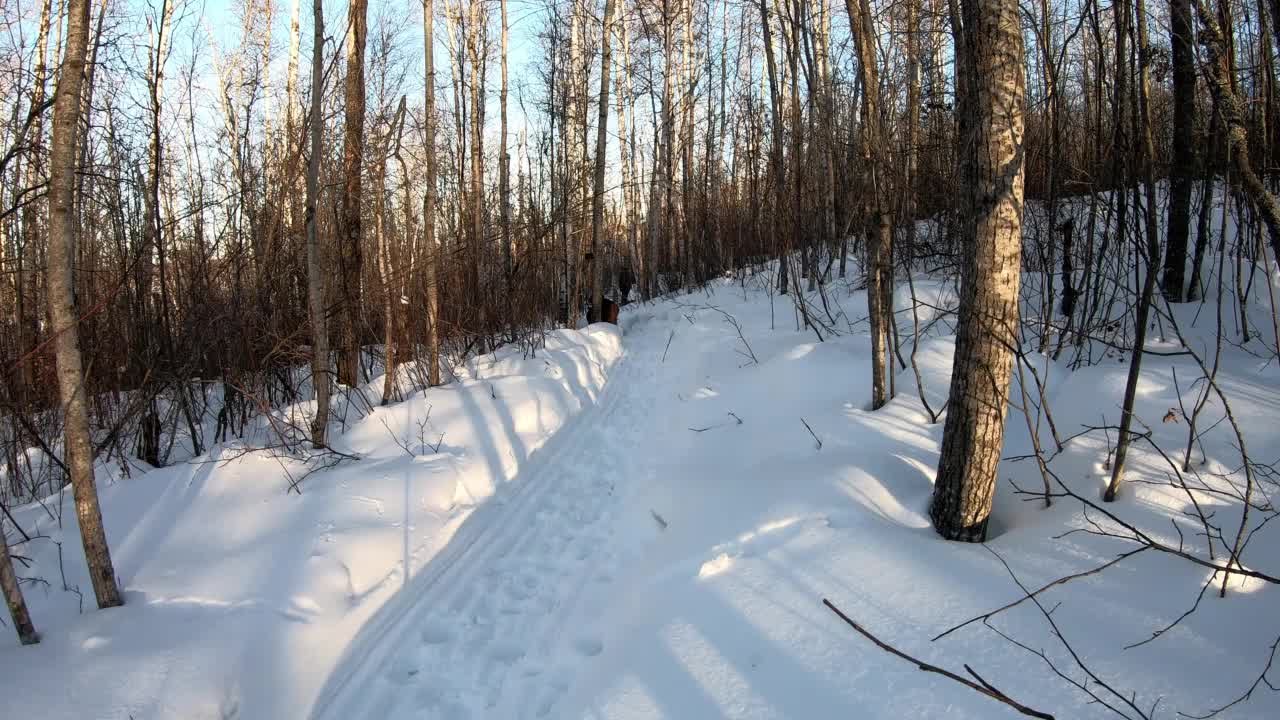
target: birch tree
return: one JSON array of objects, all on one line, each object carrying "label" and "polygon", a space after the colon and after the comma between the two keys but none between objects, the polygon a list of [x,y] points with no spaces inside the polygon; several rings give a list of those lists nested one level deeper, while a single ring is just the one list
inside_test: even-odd
[{"label": "birch tree", "polygon": [[103,609],[124,604],[118,587],[103,524],[94,475],[94,451],[90,433],[86,385],[81,356],[79,321],[72,271],[79,225],[75,200],[77,146],[79,142],[90,21],[89,0],[68,0],[67,30],[54,106],[50,162],[48,216],[49,242],[47,274],[49,316],[52,323],[60,400],[64,414],[64,447],[84,553],[98,606]]},{"label": "birch tree", "polygon": [[1012,0],[960,0],[963,41],[957,59],[957,72],[964,74],[962,101],[957,111],[973,113],[968,137],[960,139],[966,155],[962,167],[969,190],[964,209],[964,243],[959,316],[949,402],[930,515],[935,528],[945,539],[978,542],[985,541],[1003,442],[1013,351],[1018,339],[1018,290],[1021,272],[1021,233],[1023,206],[1024,73],[1022,37],[1018,4]]},{"label": "birch tree", "polygon": [[311,428],[311,442],[317,448],[326,447],[330,399],[329,344],[324,280],[318,234],[319,175],[323,148],[322,114],[324,25],[322,0],[313,0],[313,32],[310,113],[308,120],[310,139],[310,156],[306,177],[306,208],[305,212],[309,314],[312,340],[311,367],[316,409]]}]

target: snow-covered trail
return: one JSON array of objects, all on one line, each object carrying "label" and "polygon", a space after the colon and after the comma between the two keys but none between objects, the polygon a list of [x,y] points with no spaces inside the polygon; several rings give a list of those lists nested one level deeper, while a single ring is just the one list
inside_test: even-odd
[{"label": "snow-covered trail", "polygon": [[650,433],[661,347],[645,321],[637,319],[628,330],[626,349],[596,405],[583,411],[545,445],[508,488],[474,513],[445,549],[364,629],[335,670],[311,713],[318,720],[430,717],[445,720],[499,717],[545,717],[568,689],[577,665],[603,651],[602,637],[590,629],[592,598],[603,594],[615,578],[620,562],[614,521],[623,495],[651,467],[640,443]]},{"label": "snow-covered trail", "polygon": [[[316,720],[429,718],[444,720],[632,720],[943,717],[973,720],[1014,715],[988,699],[889,658],[853,634],[820,603],[828,597],[880,636],[926,661],[952,668],[970,665],[1011,694],[1072,718],[1106,717],[1106,711],[992,633],[974,626],[931,643],[937,633],[1019,596],[1004,565],[983,547],[941,541],[926,517],[943,425],[927,421],[910,374],[899,375],[899,397],[880,410],[869,412],[869,340],[858,329],[820,341],[797,324],[788,304],[757,290],[721,282],[707,291],[668,299],[624,312],[623,352],[597,402],[571,419],[486,503],[476,509],[446,547],[357,636],[311,711]],[[1259,668],[1257,637],[1275,637],[1274,602],[1255,587],[1235,587],[1227,603],[1209,603],[1159,642],[1122,650],[1178,616],[1205,580],[1197,569],[1152,556],[1052,593],[1057,618],[1082,653],[1145,698],[1168,698],[1191,710],[1229,701]],[[1079,511],[1068,503],[1032,507],[1003,482],[996,499],[1000,527],[988,543],[1031,586],[1100,565],[1116,556],[1116,543],[1063,532],[1082,526]],[[1099,393],[1118,398],[1127,366],[1116,362],[1071,373],[1054,365],[1050,391],[1061,428],[1095,421]],[[1182,513],[1184,499],[1159,488],[1135,484],[1118,507],[1126,517],[1155,528]],[[1079,440],[1058,460],[1060,472],[1085,489],[1105,480],[1105,443]],[[941,408],[949,379],[952,338],[923,339],[918,356],[929,402]],[[1067,662],[1039,614],[1025,607],[1001,615],[1000,629]],[[1178,402],[1168,362],[1151,362],[1138,409],[1141,417],[1158,418]],[[1280,405],[1275,392],[1258,395],[1255,436],[1264,447],[1280,446],[1280,435],[1262,419]],[[1271,388],[1279,371],[1243,358],[1231,379]],[[833,310],[842,319],[866,316],[862,293],[833,293]],[[1136,451],[1130,472],[1159,478],[1159,456]],[[1030,487],[1038,479],[1030,465],[1006,463],[1001,475]],[[1030,441],[1015,415],[1005,453],[1026,453]],[[1234,714],[1234,718],[1275,717],[1273,695]],[[1162,442],[1175,447],[1185,431],[1176,424],[1154,424]],[[1229,458],[1219,436],[1209,453]],[[917,291],[942,292],[918,281]]]}]

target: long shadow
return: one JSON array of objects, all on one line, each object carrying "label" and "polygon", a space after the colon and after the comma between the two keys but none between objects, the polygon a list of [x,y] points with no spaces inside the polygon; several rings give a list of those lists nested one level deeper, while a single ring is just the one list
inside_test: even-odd
[{"label": "long shadow", "polygon": [[[451,569],[464,563],[470,549],[483,547],[487,539],[504,528],[500,520],[510,504],[533,488],[523,483],[505,483],[496,489],[494,497],[505,496],[507,502],[486,502],[476,506],[461,524],[448,543],[370,617],[332,668],[311,706],[305,711],[308,717],[342,718],[342,707],[332,707],[348,687],[357,687],[369,680],[379,663],[379,651],[392,645],[396,636],[406,634],[418,618],[413,611]],[[552,462],[561,449],[571,443],[580,423],[590,422],[590,403],[584,411],[572,417],[539,448],[531,452],[518,470],[519,475],[536,475]],[[472,418],[481,417],[473,399],[464,397],[463,403],[470,403]]]},{"label": "long shadow", "polygon": [[115,552],[120,568],[126,572],[119,579],[121,586],[126,589],[133,583],[142,567],[142,559],[139,554],[164,545],[177,527],[184,511],[192,505],[192,500],[200,495],[215,468],[221,465],[220,456],[227,449],[219,444],[204,461],[194,461],[181,470],[175,467],[157,471],[158,477],[145,477],[147,481],[157,482],[168,481],[163,491],[164,497],[153,503],[147,513],[144,526],[131,529],[119,543]]}]

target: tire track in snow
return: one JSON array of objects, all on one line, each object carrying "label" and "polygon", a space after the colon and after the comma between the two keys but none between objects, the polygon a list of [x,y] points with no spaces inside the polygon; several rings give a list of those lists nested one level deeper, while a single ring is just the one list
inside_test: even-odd
[{"label": "tire track in snow", "polygon": [[615,559],[609,548],[611,505],[620,476],[621,437],[634,427],[652,401],[649,380],[656,358],[635,358],[625,350],[595,406],[582,411],[531,458],[522,477],[475,512],[431,565],[401,595],[404,599],[361,638],[338,667],[312,716],[321,719],[421,717],[456,719],[547,715],[568,686],[572,671],[564,661],[599,654],[603,646],[596,635],[563,636],[584,589],[598,577],[611,578],[611,568],[599,568]]}]

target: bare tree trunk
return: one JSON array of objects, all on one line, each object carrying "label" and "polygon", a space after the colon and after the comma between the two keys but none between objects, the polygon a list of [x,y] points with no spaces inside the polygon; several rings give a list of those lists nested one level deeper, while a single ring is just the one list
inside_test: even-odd
[{"label": "bare tree trunk", "polygon": [[311,442],[317,448],[326,447],[330,399],[329,344],[325,288],[318,233],[319,174],[322,154],[323,120],[322,116],[324,27],[322,0],[313,0],[313,23],[312,74],[309,127],[311,150],[306,177],[306,209],[305,213],[308,281],[308,305],[312,336],[312,380],[317,407],[311,426]]},{"label": "bare tree trunk", "polygon": [[920,37],[920,0],[908,0],[906,12],[907,95],[904,144],[906,157],[905,183],[901,193],[904,207],[901,221],[905,226],[906,241],[911,252],[915,253],[916,229],[916,209],[917,191],[915,186],[919,163],[918,142],[921,100]]},{"label": "bare tree trunk", "polygon": [[578,83],[579,69],[582,62],[583,28],[584,20],[578,4],[579,0],[571,2],[569,64],[565,85],[567,89],[566,114],[563,130],[565,155],[564,172],[566,180],[562,188],[566,231],[567,271],[569,275],[569,326],[576,329],[582,319],[582,266],[581,239],[575,238],[574,225],[574,205],[579,193],[575,173],[584,169],[576,160],[574,136],[577,130],[579,115],[585,117],[586,109],[581,99],[585,98],[585,88],[580,88]]},{"label": "bare tree trunk", "polygon": [[24,646],[39,643],[39,637],[31,620],[13,565],[6,538],[3,529],[3,521],[0,519],[0,590],[3,594],[12,620],[20,641]]},{"label": "bare tree trunk", "polygon": [[[645,287],[646,261],[643,248],[637,246],[636,226],[637,220],[634,203],[636,178],[631,164],[634,156],[634,120],[628,121],[628,114],[632,112],[632,106],[630,48],[627,24],[625,18],[620,22],[615,22],[620,32],[623,55],[619,76],[617,104],[622,190],[622,221],[632,266],[639,276],[641,288]],[[628,298],[620,297],[619,304],[627,302]]]},{"label": "bare tree trunk", "polygon": [[787,294],[787,269],[789,244],[778,239],[780,227],[779,217],[785,202],[784,170],[782,152],[783,135],[782,127],[780,90],[778,86],[777,72],[768,7],[768,0],[757,0],[762,20],[763,43],[765,50],[772,123],[772,133],[770,149],[770,158],[775,197],[775,207],[771,215],[771,229],[774,242],[781,242],[779,254],[779,287],[781,293]]},{"label": "bare tree trunk", "polygon": [[514,328],[512,316],[513,268],[509,189],[510,159],[508,153],[508,127],[507,110],[508,88],[508,29],[507,0],[500,0],[501,42],[500,136],[499,153],[499,202],[502,239],[503,269],[505,282],[504,323],[510,329],[510,337],[514,338]]},{"label": "bare tree trunk", "polygon": [[1149,71],[1150,53],[1144,0],[1136,0],[1137,49],[1139,60],[1139,72],[1137,81],[1140,129],[1142,133],[1142,163],[1145,196],[1144,219],[1146,244],[1145,253],[1146,274],[1138,300],[1130,365],[1121,410],[1121,420],[1112,467],[1112,476],[1104,495],[1104,501],[1113,501],[1123,478],[1127,450],[1131,441],[1131,431],[1137,386],[1140,375],[1150,312],[1157,283],[1157,268],[1161,257],[1155,206],[1156,200],[1154,165],[1154,147],[1149,92]]},{"label": "bare tree trunk", "polygon": [[958,73],[966,78],[961,86],[971,97],[962,98],[960,112],[975,112],[961,145],[969,156],[963,164],[970,190],[966,203],[965,245],[958,328],[949,404],[930,515],[937,532],[947,539],[977,542],[985,540],[1003,440],[1013,349],[1018,341],[1018,291],[1021,267],[1021,233],[1023,198],[1023,109],[1025,89],[1023,47],[1018,4],[1012,0],[963,0],[963,50],[958,56]]},{"label": "bare tree trunk", "polygon": [[[39,246],[40,234],[39,209],[37,203],[31,202],[24,206],[22,213],[24,238],[18,243],[14,257],[13,285],[14,289],[13,319],[16,332],[16,349],[18,358],[26,358],[38,336],[38,308],[28,308],[27,293],[36,290],[35,272],[27,268],[27,256],[31,249]],[[34,147],[27,157],[26,187],[37,187],[43,180],[41,149],[44,143],[44,112],[42,108],[46,101],[48,70],[46,58],[51,17],[51,0],[43,0],[35,48],[35,64],[30,109],[34,114],[29,132]],[[18,401],[24,401],[36,382],[35,363],[28,359],[20,364],[17,391]]]},{"label": "bare tree trunk", "polygon": [[[823,215],[825,242],[832,252],[841,253],[842,241],[837,235],[836,218],[836,126],[835,88],[831,67],[831,0],[818,0],[821,11],[821,23],[818,29],[818,48],[820,75],[820,106],[822,115],[823,183]],[[844,258],[842,253],[840,260],[843,275]]]},{"label": "bare tree trunk", "polygon": [[348,15],[345,96],[345,116],[343,162],[344,181],[342,198],[343,230],[340,249],[342,302],[341,327],[341,345],[338,357],[338,382],[351,387],[358,385],[360,368],[362,300],[361,288],[363,267],[362,245],[363,235],[362,219],[365,101],[364,63],[367,31],[367,0],[350,0]]},{"label": "bare tree trunk", "polygon": [[[395,308],[401,294],[396,275],[405,271],[399,270],[392,251],[392,242],[386,227],[386,167],[392,152],[400,159],[400,136],[406,110],[406,98],[402,95],[387,135],[383,140],[379,155],[375,181],[375,233],[378,256],[377,265],[384,293],[383,303],[384,337],[384,379],[381,404],[386,405],[392,402],[396,387],[395,378],[398,361]],[[406,221],[405,228],[407,237],[409,227]]]},{"label": "bare tree trunk", "polygon": [[668,270],[676,265],[679,260],[675,231],[673,190],[674,182],[674,145],[675,121],[674,114],[675,36],[675,13],[670,5],[678,0],[662,0],[663,26],[663,63],[662,130],[661,160],[662,170],[657,176],[661,182],[661,218],[663,254],[667,261],[666,266]]},{"label": "bare tree trunk", "polygon": [[304,140],[298,137],[298,110],[297,106],[300,42],[301,0],[292,0],[290,20],[290,37],[288,63],[286,73],[285,126],[284,153],[290,167],[286,181],[287,185],[286,198],[289,213],[288,234],[290,241],[297,237],[299,226],[305,224],[305,219],[300,223],[298,197],[300,189],[298,183],[300,178],[296,168],[301,156],[300,146]]},{"label": "bare tree trunk", "polygon": [[434,42],[434,0],[423,0],[424,16],[425,98],[425,120],[426,172],[423,208],[425,266],[424,283],[426,287],[427,319],[426,338],[428,362],[428,384],[433,387],[440,385],[439,330],[439,294],[438,290],[439,254],[435,233],[437,171]]},{"label": "bare tree trunk", "polygon": [[681,96],[682,138],[682,232],[683,242],[682,285],[685,290],[691,292],[695,282],[693,269],[694,253],[693,211],[694,207],[692,182],[693,164],[694,85],[693,76],[693,15],[692,0],[682,0],[684,9],[684,37],[681,67],[684,78]]},{"label": "bare tree trunk", "polygon": [[888,162],[884,149],[885,138],[881,118],[880,92],[876,45],[872,30],[873,18],[867,0],[846,0],[846,6],[858,54],[862,92],[864,144],[868,153],[874,199],[872,225],[868,231],[866,279],[872,350],[872,409],[878,409],[889,401],[892,370],[888,352],[893,341],[891,325],[894,321],[892,306],[893,269],[891,264],[892,242],[891,210],[889,205]]},{"label": "bare tree trunk", "polygon": [[300,32],[301,0],[292,0],[290,20],[290,37],[288,61],[286,76],[286,101],[285,106],[286,124],[286,156],[291,156],[298,140],[294,137],[297,121],[297,89],[300,43]]},{"label": "bare tree trunk", "polygon": [[1195,55],[1190,5],[1190,0],[1170,0],[1170,37],[1172,49],[1173,99],[1173,125],[1169,199],[1167,244],[1163,278],[1163,296],[1171,302],[1181,302],[1185,296],[1185,269],[1187,257],[1192,186],[1196,174],[1195,131],[1196,99]]},{"label": "bare tree trunk", "polygon": [[74,205],[75,171],[89,30],[89,0],[69,0],[66,42],[56,94],[53,121],[53,138],[50,152],[48,281],[49,313],[53,328],[60,399],[65,411],[65,456],[71,479],[84,552],[96,598],[100,609],[124,604],[118,588],[103,525],[95,483],[85,381],[81,358],[79,324],[72,274],[72,265],[79,223]]},{"label": "bare tree trunk", "polygon": [[483,139],[484,117],[484,48],[486,43],[487,17],[483,4],[477,0],[471,0],[467,36],[467,52],[471,67],[470,86],[470,156],[471,244],[469,256],[470,284],[472,295],[472,306],[480,315],[480,328],[485,328],[485,305],[482,301],[479,266],[485,245],[484,226],[484,160]]},{"label": "bare tree trunk", "polygon": [[594,171],[594,189],[592,205],[592,226],[590,252],[588,260],[591,271],[591,292],[592,306],[590,322],[600,322],[603,318],[603,263],[601,234],[603,222],[604,186],[605,179],[609,101],[609,86],[611,71],[611,37],[615,0],[606,0],[601,46],[601,72],[598,111],[595,166]]}]

